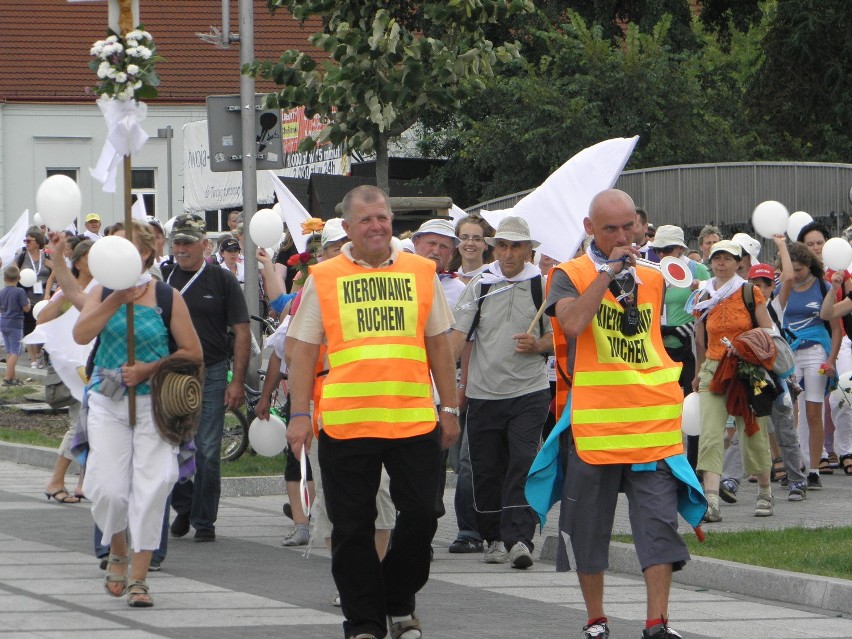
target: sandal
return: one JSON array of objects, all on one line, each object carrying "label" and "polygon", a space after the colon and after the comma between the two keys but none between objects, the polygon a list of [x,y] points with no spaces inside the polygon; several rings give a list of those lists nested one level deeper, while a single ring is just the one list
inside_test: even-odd
[{"label": "sandal", "polygon": [[787,473],[784,467],[783,461],[781,457],[777,457],[772,460],[772,466],[770,474],[770,478],[771,482],[777,482],[787,478]]},{"label": "sandal", "polygon": [[144,580],[132,580],[127,583],[127,590],[128,594],[127,601],[128,606],[133,607],[153,607],[154,603],[152,598],[149,594],[149,586]]},{"label": "sandal", "polygon": [[[125,556],[117,556],[110,554],[107,559],[106,574],[104,580],[104,588],[110,596],[117,597],[123,596],[127,591],[128,586],[126,574],[119,575],[115,574],[110,571],[110,566],[127,566],[129,563],[129,557]],[[121,584],[121,590],[117,592],[110,588],[110,584]]]},{"label": "sandal", "polygon": [[830,468],[835,469],[840,469],[840,463],[836,452],[830,452],[827,457],[829,464]]},{"label": "sandal", "polygon": [[839,457],[839,463],[840,463],[844,473],[848,476],[852,476],[852,454],[845,454]]},{"label": "sandal", "polygon": [[833,470],[830,465],[828,457],[823,457],[820,461],[818,468],[819,474],[824,475],[833,475]]},{"label": "sandal", "polygon": [[80,499],[76,496],[72,496],[64,487],[52,493],[44,492],[44,493],[49,502],[51,498],[59,503],[64,504],[70,504],[79,503]]},{"label": "sandal", "polygon": [[396,622],[392,622],[392,618],[388,615],[388,620],[389,636],[393,639],[399,639],[405,633],[412,630],[417,631],[422,638],[422,630],[420,622],[416,615],[412,613],[412,619]]}]

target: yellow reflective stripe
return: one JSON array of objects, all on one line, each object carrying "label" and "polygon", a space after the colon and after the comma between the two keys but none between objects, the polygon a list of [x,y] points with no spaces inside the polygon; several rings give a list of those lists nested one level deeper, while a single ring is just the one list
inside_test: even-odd
[{"label": "yellow reflective stripe", "polygon": [[330,366],[339,366],[361,360],[390,359],[404,359],[426,362],[426,352],[424,348],[413,346],[394,344],[361,346],[344,349],[328,355]]},{"label": "yellow reflective stripe", "polygon": [[377,408],[367,408],[331,411],[327,410],[322,410],[322,421],[325,426],[330,426],[354,423],[374,422],[395,423],[430,422],[436,422],[436,414],[433,408],[414,408],[392,409],[375,407]]},{"label": "yellow reflective stripe", "polygon": [[323,398],[342,398],[376,396],[431,397],[431,384],[395,381],[382,381],[380,382],[343,383],[324,384],[322,391]]},{"label": "yellow reflective stripe", "polygon": [[593,424],[600,423],[637,422],[672,419],[679,417],[682,413],[682,403],[669,405],[642,407],[590,409],[574,409],[572,413],[572,424]]},{"label": "yellow reflective stripe", "polygon": [[575,437],[575,443],[578,450],[588,451],[597,450],[637,449],[670,446],[680,444],[682,440],[682,433],[679,429],[666,432],[642,434],[584,437]]},{"label": "yellow reflective stripe", "polygon": [[672,382],[678,382],[681,371],[680,367],[669,367],[649,373],[635,370],[627,370],[604,372],[595,372],[589,371],[575,372],[573,383],[575,387],[590,386],[610,386],[635,385],[656,386]]}]

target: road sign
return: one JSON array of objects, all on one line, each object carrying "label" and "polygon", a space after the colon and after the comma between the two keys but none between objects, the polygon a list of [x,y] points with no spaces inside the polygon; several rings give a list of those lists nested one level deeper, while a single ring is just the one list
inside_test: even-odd
[{"label": "road sign", "polygon": [[[242,170],[242,140],[240,95],[224,95],[222,96],[208,96],[207,101],[207,115],[211,171],[215,172],[238,171]],[[255,104],[256,170],[279,169],[284,166],[284,158],[282,150],[282,125],[280,109],[262,109],[264,94],[255,94]]]}]

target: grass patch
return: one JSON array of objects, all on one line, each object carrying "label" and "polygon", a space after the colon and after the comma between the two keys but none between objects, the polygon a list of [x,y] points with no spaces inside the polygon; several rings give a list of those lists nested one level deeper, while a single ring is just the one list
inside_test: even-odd
[{"label": "grass patch", "polygon": [[260,476],[283,475],[286,463],[284,454],[282,453],[273,457],[268,457],[252,454],[249,450],[236,460],[231,462],[221,462],[221,473],[223,477]]},{"label": "grass patch", "polygon": [[[684,536],[691,555],[720,559],[747,564],[790,571],[836,578],[849,579],[852,574],[852,555],[849,551],[849,540],[852,535],[852,527],[798,528],[790,529],[731,532],[714,532],[705,530],[706,540],[700,544],[694,535]],[[632,543],[632,535],[613,535],[613,541]]]},{"label": "grass patch", "polygon": [[20,430],[4,427],[0,427],[0,440],[20,444],[58,448],[63,438],[51,437],[35,431],[27,430]]},{"label": "grass patch", "polygon": [[22,400],[27,396],[37,393],[41,390],[37,384],[25,384],[21,386],[0,386],[0,398],[10,403],[17,403]]}]

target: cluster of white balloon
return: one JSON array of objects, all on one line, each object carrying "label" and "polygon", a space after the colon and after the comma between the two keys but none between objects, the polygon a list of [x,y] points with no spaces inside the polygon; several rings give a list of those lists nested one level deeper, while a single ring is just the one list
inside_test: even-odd
[{"label": "cluster of white balloon", "polygon": [[[88,264],[94,278],[105,287],[117,290],[122,290],[132,287],[139,277],[142,269],[142,260],[136,247],[127,239],[115,236],[108,236],[97,241],[88,254]],[[78,185],[74,180],[64,175],[53,175],[44,180],[39,187],[36,194],[37,217],[50,229],[60,231],[66,229],[79,216],[82,206],[82,196]],[[35,282],[35,273],[25,275],[22,270],[22,283],[25,287],[24,277]]]},{"label": "cluster of white balloon", "polygon": [[[771,200],[759,204],[754,210],[752,216],[752,224],[756,232],[764,238],[770,239],[775,235],[786,233],[791,241],[796,241],[802,228],[814,220],[806,211],[797,211],[790,215],[785,206],[779,202]],[[847,270],[852,262],[852,245],[843,238],[830,238],[823,247],[822,259],[826,267],[835,271]]]}]

